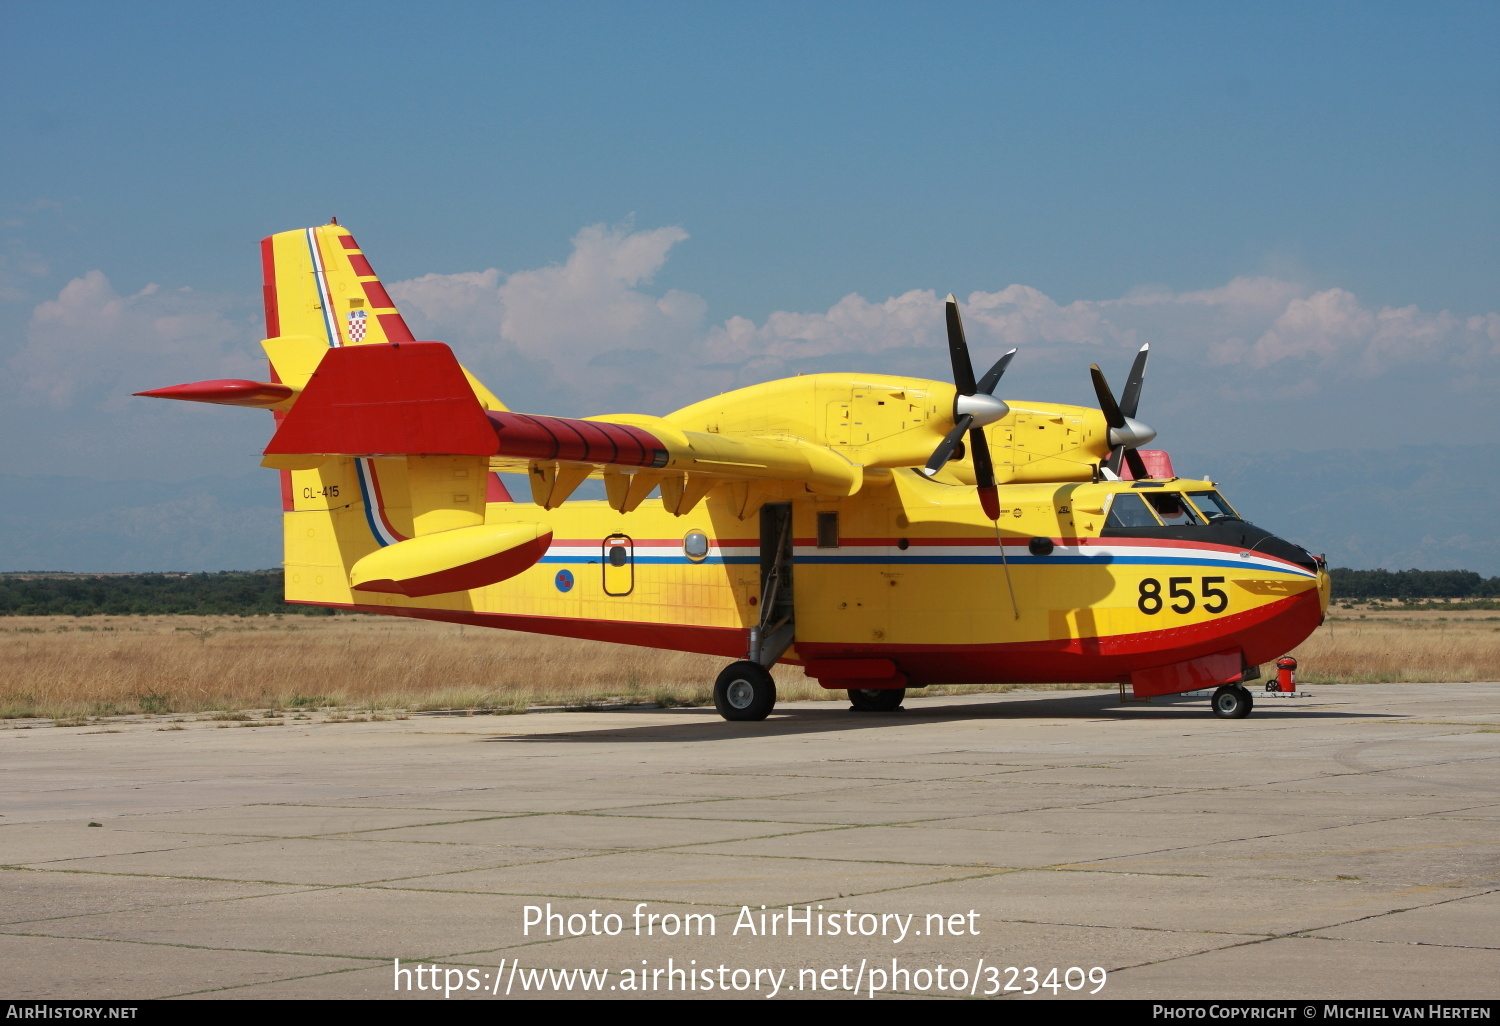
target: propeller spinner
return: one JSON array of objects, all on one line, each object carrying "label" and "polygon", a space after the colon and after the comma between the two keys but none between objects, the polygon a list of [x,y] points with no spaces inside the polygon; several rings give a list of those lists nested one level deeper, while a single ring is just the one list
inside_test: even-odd
[{"label": "propeller spinner", "polygon": [[1136,450],[1156,438],[1156,432],[1147,425],[1134,419],[1137,411],[1149,350],[1149,343],[1141,347],[1132,365],[1121,402],[1116,403],[1113,394],[1098,365],[1091,364],[1090,369],[1099,404],[1109,426],[1109,442],[1112,448],[1104,466],[1118,477],[1123,462],[1128,464],[1135,479],[1147,478],[1149,474],[1144,462]]},{"label": "propeller spinner", "polygon": [[1004,418],[1009,412],[1009,406],[992,394],[1016,350],[1008,351],[976,382],[955,296],[950,293],[946,298],[946,321],[950,354],[957,393],[953,407],[954,426],[934,451],[924,469],[931,476],[953,458],[968,433],[981,507],[991,520],[998,520],[1000,514],[997,485],[990,452],[983,428]]}]

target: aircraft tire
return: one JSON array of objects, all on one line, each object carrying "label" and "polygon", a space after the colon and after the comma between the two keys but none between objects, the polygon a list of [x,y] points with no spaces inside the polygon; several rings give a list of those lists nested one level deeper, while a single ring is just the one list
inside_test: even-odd
[{"label": "aircraft tire", "polygon": [[847,692],[853,711],[870,712],[885,712],[894,711],[901,707],[906,691],[905,687],[894,689],[848,689]]},{"label": "aircraft tire", "polygon": [[713,690],[715,706],[724,719],[732,721],[763,721],[773,709],[776,701],[776,689],[774,681],[768,670],[756,663],[742,659],[725,668],[717,677]]},{"label": "aircraft tire", "polygon": [[1253,698],[1250,692],[1239,683],[1222,685],[1214,693],[1212,700],[1213,713],[1219,718],[1234,719],[1243,718],[1249,715],[1253,707]]}]

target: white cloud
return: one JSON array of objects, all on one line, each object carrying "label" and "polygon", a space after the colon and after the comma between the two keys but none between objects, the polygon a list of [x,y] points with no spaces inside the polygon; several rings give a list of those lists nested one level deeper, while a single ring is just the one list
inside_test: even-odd
[{"label": "white cloud", "polygon": [[233,314],[238,302],[184,290],[165,292],[153,284],[132,295],[120,296],[103,273],[95,270],[68,282],[54,299],[41,303],[33,310],[21,348],[9,359],[10,389],[23,401],[44,403],[58,409],[79,405],[118,404],[132,391],[199,378],[264,376],[264,364],[253,359],[253,330]]},{"label": "white cloud", "polygon": [[[759,327],[744,317],[734,317],[708,333],[706,343],[708,352],[717,360],[771,359],[789,361],[846,353],[871,354],[904,347],[938,345],[942,311],[933,292],[914,290],[875,304],[855,294],[847,295],[823,314],[775,312]],[[937,310],[939,321],[935,326],[932,311]]]},{"label": "white cloud", "polygon": [[[1291,445],[1410,438],[1414,422],[1431,438],[1464,437],[1477,442],[1472,398],[1500,386],[1500,313],[1462,317],[1410,307],[1374,307],[1343,288],[1316,290],[1274,277],[1241,277],[1216,288],[1178,293],[1157,287],[1114,298],[1059,302],[1035,288],[1017,283],[963,297],[964,319],[979,368],[1013,345],[1023,348],[1001,392],[1015,398],[1093,403],[1086,365],[1098,361],[1117,388],[1135,347],[1150,341],[1154,355],[1143,413],[1172,445],[1187,436],[1202,444],[1248,445],[1274,436]],[[443,340],[506,401],[521,410],[572,415],[615,411],[666,412],[716,392],[801,371],[840,370],[902,373],[946,379],[948,372],[941,296],[916,289],[875,301],[850,293],[820,312],[777,311],[758,322],[740,316],[706,325],[704,299],[690,292],[652,289],[653,280],[687,232],[674,226],[645,230],[593,225],[576,233],[570,255],[560,264],[508,273],[495,269],[424,276],[388,285],[419,337]],[[34,308],[19,349],[8,359],[10,405],[41,403],[58,411],[50,442],[118,452],[151,448],[150,437],[201,413],[128,399],[129,392],[192,379],[263,376],[253,299],[150,287],[122,296],[101,271],[92,271]],[[1419,420],[1388,416],[1396,408],[1422,410]],[[228,428],[246,440],[264,427]],[[88,421],[77,414],[92,407],[107,419]],[[175,437],[160,444],[181,449],[189,441]],[[1282,412],[1267,417],[1265,401]]]},{"label": "white cloud", "polygon": [[[1082,300],[1062,305],[1032,287],[1013,284],[997,292],[973,291],[962,304],[966,333],[975,352],[1018,346],[1032,347],[1027,360],[1076,360],[1070,349],[1084,345],[1127,352],[1146,342],[1176,362],[1252,375],[1275,368],[1278,374],[1295,376],[1299,394],[1317,392],[1317,375],[1330,369],[1370,377],[1383,376],[1416,361],[1457,370],[1495,369],[1492,361],[1500,354],[1500,313],[1460,319],[1447,312],[1427,313],[1413,306],[1369,308],[1343,288],[1312,292],[1294,283],[1268,278],[1238,278],[1219,288],[1176,294],[1159,291],[1106,300]],[[707,351],[719,360],[871,355],[902,347],[943,348],[941,300],[931,291],[912,291],[876,304],[856,295],[846,296],[823,314],[772,313],[761,326],[737,317],[707,333]]]},{"label": "white cloud", "polygon": [[591,225],[574,235],[570,256],[563,264],[506,274],[496,269],[445,275],[431,274],[387,286],[419,336],[453,343],[461,358],[506,401],[537,412],[585,414],[603,409],[664,410],[683,404],[678,399],[696,389],[727,387],[722,375],[700,372],[705,301],[695,294],[672,289],[655,296],[647,288],[675,245],[689,237],[680,227],[635,230],[624,226]]},{"label": "white cloud", "polygon": [[665,350],[694,342],[707,306],[698,295],[671,289],[659,297],[641,290],[661,268],[671,247],[689,237],[677,226],[640,231],[594,224],[581,230],[572,240],[573,249],[565,264],[503,275],[497,269],[448,275],[430,275],[390,285],[390,292],[405,309],[418,311],[422,325],[449,332],[449,336],[507,344],[526,356],[572,367],[615,349]]},{"label": "white cloud", "polygon": [[[580,231],[564,264],[507,274],[497,270],[429,276],[392,284],[391,291],[420,327],[419,334],[451,342],[501,397],[521,408],[574,415],[620,409],[662,413],[708,394],[806,370],[862,370],[948,377],[942,298],[929,290],[913,290],[878,300],[851,293],[821,312],[776,311],[757,323],[743,316],[704,326],[702,298],[685,292],[652,293],[649,284],[686,233],[676,227],[637,231],[595,225]],[[1034,287],[1016,284],[963,296],[963,315],[978,367],[1009,347],[1023,347],[1006,385],[1011,394],[1092,404],[1085,365],[1099,361],[1118,388],[1132,352],[1145,341],[1155,350],[1147,401],[1151,416],[1237,436],[1223,414],[1232,408],[1252,417],[1256,432],[1306,437],[1311,408],[1320,404],[1335,425],[1360,423],[1372,410],[1369,393],[1343,403],[1346,377],[1378,382],[1393,395],[1413,387],[1412,401],[1459,410],[1449,396],[1496,385],[1500,338],[1500,313],[1462,319],[1447,312],[1368,306],[1345,289],[1312,290],[1294,281],[1242,276],[1215,288],[1178,293],[1158,287],[1118,297],[1060,303]],[[1249,412],[1265,401],[1283,404],[1300,418],[1279,425]],[[1368,439],[1388,427],[1353,432]]]},{"label": "white cloud", "polygon": [[499,294],[500,272],[492,268],[484,271],[449,274],[430,274],[406,281],[389,284],[389,291],[399,304],[406,318],[420,325],[432,324],[459,330],[464,336],[489,340],[497,339],[504,316],[504,307]]},{"label": "white cloud", "polygon": [[529,354],[539,356],[567,349],[571,359],[585,359],[613,349],[636,348],[660,349],[671,343],[688,341],[700,324],[707,305],[697,296],[673,290],[656,299],[636,287],[649,283],[665,261],[669,249],[689,236],[678,227],[632,232],[595,225],[581,231],[573,238],[573,251],[564,265],[513,273],[498,290],[505,309],[501,335]]}]

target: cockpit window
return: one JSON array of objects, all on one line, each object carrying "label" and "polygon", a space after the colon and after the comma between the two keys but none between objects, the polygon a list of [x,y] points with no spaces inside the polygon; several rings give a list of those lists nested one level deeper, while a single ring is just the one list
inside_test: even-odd
[{"label": "cockpit window", "polygon": [[1193,503],[1204,516],[1209,523],[1213,523],[1226,520],[1238,520],[1242,519],[1217,491],[1201,491],[1188,493]]},{"label": "cockpit window", "polygon": [[1161,525],[1152,513],[1139,493],[1119,493],[1114,496],[1106,522],[1106,527],[1157,527]]},{"label": "cockpit window", "polygon": [[1202,522],[1189,504],[1185,502],[1181,493],[1169,491],[1145,493],[1146,498],[1166,526],[1179,526],[1200,525]]}]

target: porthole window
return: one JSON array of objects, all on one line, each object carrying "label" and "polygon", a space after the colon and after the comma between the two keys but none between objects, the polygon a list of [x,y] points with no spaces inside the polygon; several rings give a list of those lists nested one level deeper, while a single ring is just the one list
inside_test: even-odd
[{"label": "porthole window", "polygon": [[688,558],[694,561],[701,561],[706,558],[709,552],[710,545],[708,537],[704,532],[697,530],[692,530],[685,535],[683,541],[683,549]]}]

